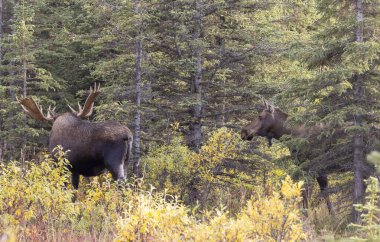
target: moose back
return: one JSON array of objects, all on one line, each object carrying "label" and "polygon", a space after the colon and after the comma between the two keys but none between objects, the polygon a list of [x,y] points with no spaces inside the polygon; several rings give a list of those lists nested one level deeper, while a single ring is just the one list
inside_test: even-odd
[{"label": "moose back", "polygon": [[39,107],[33,99],[28,97],[22,98],[18,100],[25,112],[35,119],[41,121],[48,121],[53,122],[49,140],[49,150],[52,155],[55,147],[61,145],[64,151],[68,151],[67,157],[71,165],[70,170],[72,173],[72,184],[75,189],[78,188],[80,174],[87,177],[100,175],[107,170],[111,173],[114,180],[125,179],[125,168],[131,155],[132,138],[133,139],[132,133],[127,126],[119,124],[118,122],[111,121],[95,123],[83,120],[81,118],[89,117],[93,113],[94,101],[100,92],[100,87],[95,84],[94,88],[90,88],[90,93],[85,102],[83,109],[78,102],[78,112],[69,106],[71,111],[58,116],[54,110],[49,107],[46,115],[43,114],[42,107]]}]

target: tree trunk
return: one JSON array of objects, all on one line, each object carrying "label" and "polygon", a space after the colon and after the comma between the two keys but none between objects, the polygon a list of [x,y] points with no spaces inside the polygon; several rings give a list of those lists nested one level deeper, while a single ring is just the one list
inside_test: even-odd
[{"label": "tree trunk", "polygon": [[139,177],[140,173],[140,159],[141,155],[140,138],[141,116],[141,99],[142,93],[141,89],[142,81],[142,53],[143,49],[141,35],[141,20],[139,17],[140,13],[139,8],[139,0],[135,0],[134,4],[134,8],[136,19],[136,29],[137,31],[135,49],[135,60],[136,64],[135,69],[135,77],[136,105],[136,111],[134,119],[135,122],[134,127],[134,141],[133,139],[134,147],[134,153],[133,172],[136,177]]},{"label": "tree trunk", "polygon": [[[354,205],[362,202],[364,191],[363,171],[364,159],[364,139],[362,134],[356,133],[353,138],[354,152],[353,162],[354,174],[354,186],[353,190],[354,198]],[[356,30],[356,42],[361,43],[363,42],[363,9],[362,0],[356,0],[356,21],[357,25]],[[357,73],[355,76],[353,88],[354,94],[354,99],[356,104],[361,103],[363,96],[363,76]],[[361,114],[354,114],[354,126],[363,126],[363,118]],[[354,210],[353,215],[353,220],[356,224],[360,222],[360,213]]]},{"label": "tree trunk", "polygon": [[[0,0],[0,38],[2,41],[3,37],[3,0]],[[0,63],[2,63],[3,57],[3,49],[1,43],[0,45]]]},{"label": "tree trunk", "polygon": [[201,5],[200,0],[195,0],[195,10],[194,23],[193,46],[193,53],[195,60],[194,73],[194,77],[191,90],[193,97],[194,95],[195,102],[192,107],[192,119],[189,126],[190,132],[190,146],[193,150],[197,151],[200,147],[202,139],[202,134],[201,130],[202,126],[201,122],[202,106],[202,91],[201,87],[202,73],[202,51],[200,43],[201,29]]},{"label": "tree trunk", "polygon": [[[4,40],[3,39],[3,0],[0,0],[0,41]],[[4,140],[3,140],[0,135],[0,161],[2,160],[3,154]],[[4,64],[3,63],[3,50],[1,42],[0,44],[0,65]],[[0,116],[0,132],[1,134],[3,124],[3,120]],[[0,70],[0,75],[1,77],[3,73]],[[0,85],[4,85],[4,84],[0,82]],[[0,107],[0,108],[4,108],[2,107]]]},{"label": "tree trunk", "polygon": [[[195,10],[194,21],[193,46],[193,56],[195,60],[194,67],[194,76],[191,88],[192,98],[195,102],[191,108],[191,120],[189,124],[189,145],[191,149],[197,152],[201,146],[202,136],[201,128],[202,128],[201,118],[202,112],[202,91],[201,87],[202,73],[202,51],[200,43],[201,31],[201,5],[200,0],[195,0],[194,3]],[[197,187],[200,181],[200,177],[196,176],[192,178],[189,184],[189,199],[191,203],[194,203],[202,198],[201,194]]]}]

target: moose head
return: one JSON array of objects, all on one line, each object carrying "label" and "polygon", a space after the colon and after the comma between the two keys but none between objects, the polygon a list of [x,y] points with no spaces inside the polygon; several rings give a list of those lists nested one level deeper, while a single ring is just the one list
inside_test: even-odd
[{"label": "moose head", "polygon": [[285,134],[289,134],[289,130],[285,126],[285,122],[288,116],[289,115],[279,109],[280,108],[275,107],[264,100],[264,104],[265,108],[254,120],[242,128],[241,133],[241,138],[244,140],[252,140],[254,136],[267,137],[269,146],[272,146],[272,138],[278,139]]},{"label": "moose head", "polygon": [[100,85],[95,84],[94,88],[90,87],[90,92],[83,107],[78,102],[78,111],[69,106],[71,111],[61,115],[57,115],[54,108],[48,108],[45,116],[42,109],[31,97],[25,97],[17,100],[25,112],[33,118],[40,121],[48,121],[53,122],[49,140],[49,150],[52,156],[54,148],[59,145],[62,146],[64,151],[68,151],[67,157],[70,162],[70,169],[72,173],[72,183],[74,188],[78,188],[79,182],[79,176],[82,175],[87,177],[100,175],[106,170],[110,171],[114,180],[125,179],[125,167],[130,157],[133,137],[130,128],[113,121],[94,123],[80,119],[88,117],[92,114],[96,97],[100,94]]}]

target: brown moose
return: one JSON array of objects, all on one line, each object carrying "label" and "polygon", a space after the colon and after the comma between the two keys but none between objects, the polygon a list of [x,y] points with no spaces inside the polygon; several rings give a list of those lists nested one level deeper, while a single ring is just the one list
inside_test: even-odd
[{"label": "brown moose", "polygon": [[53,149],[58,145],[62,146],[64,151],[68,151],[67,158],[71,165],[69,169],[72,173],[72,185],[76,190],[79,185],[79,179],[80,175],[87,177],[96,176],[101,174],[106,170],[110,171],[114,180],[125,179],[125,169],[131,154],[131,149],[133,136],[128,127],[113,121],[94,123],[80,119],[88,117],[93,113],[94,101],[100,92],[100,86],[95,84],[94,88],[90,88],[90,93],[85,102],[83,109],[78,102],[78,112],[69,106],[72,112],[68,112],[58,116],[49,106],[46,117],[43,113],[42,107],[39,107],[33,99],[29,97],[25,97],[18,100],[25,112],[35,119],[41,121],[48,121],[53,122],[49,140],[49,151],[53,157]]},{"label": "brown moose", "polygon": [[[252,140],[254,136],[266,137],[268,141],[268,145],[271,146],[272,144],[272,139],[280,139],[284,135],[291,135],[295,137],[305,138],[318,135],[322,131],[325,126],[321,124],[308,128],[302,126],[300,127],[292,128],[286,127],[285,123],[289,115],[278,108],[271,105],[264,101],[265,109],[261,112],[257,118],[242,128],[241,133],[241,138],[244,140]],[[328,184],[327,174],[319,172],[316,176],[316,179],[320,188],[322,194],[326,200],[328,209],[330,213],[333,213],[332,206],[327,194]],[[307,208],[307,196],[308,195],[304,194],[304,204]]]}]

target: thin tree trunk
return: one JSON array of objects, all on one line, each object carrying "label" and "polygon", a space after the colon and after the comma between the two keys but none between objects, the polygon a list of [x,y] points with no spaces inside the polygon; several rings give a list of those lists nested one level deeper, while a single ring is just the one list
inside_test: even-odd
[{"label": "thin tree trunk", "polygon": [[[361,203],[363,198],[364,190],[363,172],[364,158],[364,139],[362,134],[356,133],[353,138],[354,152],[353,162],[354,172],[354,186],[353,190],[354,196],[354,204]],[[356,42],[361,43],[363,42],[363,9],[362,0],[356,0],[356,21],[357,25],[356,32]],[[353,87],[355,103],[360,103],[363,97],[363,76],[356,74]],[[363,118],[361,114],[355,114],[354,119],[354,126],[362,126],[363,122]],[[355,223],[360,223],[360,213],[354,210],[353,215],[353,219]]]},{"label": "thin tree trunk", "polygon": [[[24,97],[28,96],[27,95],[27,61],[25,60],[23,60],[22,75],[23,81],[22,92]],[[24,53],[24,58],[26,55],[25,50],[23,51]]]},{"label": "thin tree trunk", "polygon": [[[3,37],[3,0],[0,0],[0,38],[2,41]],[[3,59],[3,49],[1,43],[0,44],[0,63],[2,63]]]},{"label": "thin tree trunk", "polygon": [[[226,78],[223,78],[222,82],[223,82],[222,88],[223,92],[222,99],[221,103],[218,105],[220,109],[221,114],[216,117],[216,122],[218,126],[223,127],[225,124],[226,113],[226,109],[227,97],[226,99],[227,93],[226,82]],[[219,56],[220,60],[219,67],[221,68],[222,59],[225,54],[225,45],[223,37],[219,36],[217,36],[216,41],[216,43],[219,49]],[[220,29],[224,29],[225,23],[225,19],[224,15],[219,17],[220,22],[219,27]]]},{"label": "thin tree trunk", "polygon": [[[3,0],[0,0],[0,41],[4,40],[3,39]],[[0,161],[2,160],[3,154],[4,140],[3,140],[0,135]],[[1,41],[0,43],[0,65],[4,64],[3,63],[3,47]],[[1,117],[0,118],[0,132],[1,134],[3,123],[3,121]],[[0,70],[0,75],[1,77],[3,73]],[[0,80],[0,85],[5,85],[1,82]],[[4,108],[2,107],[0,107],[0,108]]]},{"label": "thin tree trunk", "polygon": [[134,155],[133,172],[136,177],[139,177],[140,173],[140,159],[141,155],[140,138],[141,116],[141,100],[142,92],[141,87],[142,83],[142,53],[143,49],[141,35],[141,20],[139,17],[140,13],[139,8],[139,0],[135,0],[134,5],[135,9],[136,23],[136,28],[137,32],[136,41],[135,52],[136,56],[135,59],[136,63],[135,72],[135,77],[136,105],[136,111],[134,119],[135,123],[134,132],[134,141],[133,139],[134,147]]},{"label": "thin tree trunk", "polygon": [[195,103],[192,108],[192,120],[190,123],[190,146],[193,150],[197,151],[200,147],[202,139],[202,134],[201,130],[202,126],[201,122],[202,108],[202,91],[201,87],[202,75],[202,51],[200,43],[201,29],[201,5],[200,0],[195,0],[195,14],[194,18],[195,22],[195,28],[193,36],[193,42],[194,44],[193,49],[193,53],[195,60],[195,67],[194,77],[191,90],[193,95],[195,96]]},{"label": "thin tree trunk", "polygon": [[[201,118],[202,114],[202,91],[201,87],[202,73],[202,51],[200,43],[201,29],[201,5],[200,0],[195,0],[194,3],[195,9],[194,22],[193,45],[193,55],[195,59],[194,68],[194,77],[191,88],[192,95],[195,100],[195,102],[191,108],[191,112],[192,116],[189,126],[189,145],[191,149],[197,152],[201,146],[202,136],[201,128],[202,128]],[[201,199],[202,200],[201,194],[197,187],[200,181],[200,177],[196,176],[192,178],[189,184],[189,191],[190,202],[193,203]]]}]

